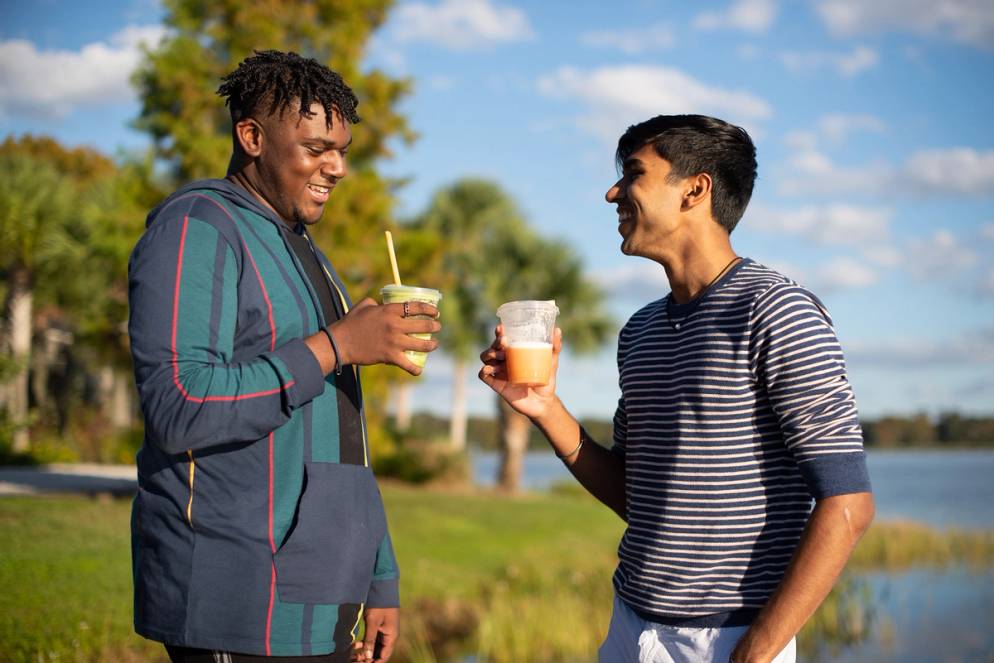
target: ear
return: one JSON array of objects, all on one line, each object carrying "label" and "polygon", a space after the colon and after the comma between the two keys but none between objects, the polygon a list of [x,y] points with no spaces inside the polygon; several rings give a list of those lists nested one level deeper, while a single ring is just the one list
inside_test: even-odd
[{"label": "ear", "polygon": [[685,179],[685,185],[684,196],[682,204],[682,210],[686,211],[710,199],[713,182],[711,176],[706,173],[700,173]]},{"label": "ear", "polygon": [[249,116],[238,121],[234,127],[234,135],[238,145],[245,154],[252,158],[256,158],[261,154],[264,138],[262,126],[254,119]]}]

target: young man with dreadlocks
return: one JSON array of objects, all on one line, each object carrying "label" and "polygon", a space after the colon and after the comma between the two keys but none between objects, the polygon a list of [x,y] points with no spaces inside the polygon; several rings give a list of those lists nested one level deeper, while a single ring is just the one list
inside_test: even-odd
[{"label": "young man with dreadlocks", "polygon": [[[233,150],[226,178],[193,182],[171,195],[148,215],[146,231],[134,250],[129,264],[132,354],[146,427],[144,443],[137,457],[139,485],[132,518],[136,631],[165,644],[172,661],[311,660],[329,662],[390,659],[398,631],[398,572],[380,496],[370,465],[358,366],[386,362],[418,375],[421,370],[405,357],[404,350],[434,351],[437,342],[412,338],[411,333],[438,332],[437,309],[422,303],[379,305],[367,299],[352,307],[331,262],[312,242],[306,227],[318,222],[332,189],[345,176],[351,124],[358,122],[356,97],[337,73],[297,54],[266,50],[244,60],[219,86],[232,118]],[[365,620],[365,641],[355,642],[358,623]]]},{"label": "young man with dreadlocks", "polygon": [[[696,115],[657,116],[629,128],[617,143],[616,158],[622,177],[607,190],[606,200],[616,206],[622,253],[651,259],[665,270],[672,291],[636,312],[619,333],[617,356],[621,393],[614,421],[614,444],[609,450],[592,442],[555,393],[555,382],[534,389],[508,383],[500,334],[482,356],[481,379],[538,426],[580,483],[627,522],[618,551],[613,616],[598,657],[601,663],[792,663],[795,659],[794,636],[827,595],[874,512],[857,413],[840,346],[826,310],[814,294],[771,269],[735,253],[728,238],[749,203],[757,170],[754,146],[746,131],[718,119]],[[557,331],[553,362],[556,366],[563,341]]]}]

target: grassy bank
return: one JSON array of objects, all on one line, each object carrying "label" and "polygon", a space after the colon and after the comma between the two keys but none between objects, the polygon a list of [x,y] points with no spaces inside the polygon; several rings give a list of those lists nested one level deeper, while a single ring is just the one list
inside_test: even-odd
[{"label": "grassy bank", "polygon": [[[608,623],[611,597],[610,577],[622,522],[591,499],[575,495],[533,495],[512,499],[481,493],[441,493],[386,485],[383,490],[402,573],[405,648],[402,659],[419,663],[447,660],[458,653],[475,653],[489,662],[590,660]],[[3,589],[0,612],[0,661],[126,661],[163,660],[160,648],[132,634],[128,501],[59,497],[0,499],[0,585]],[[857,550],[852,567],[861,570],[898,570],[922,565],[939,566],[964,563],[986,568],[994,567],[994,533],[937,532],[915,524],[875,524]],[[858,584],[847,580],[819,614],[808,631],[810,638],[854,637],[852,609],[861,590]]]}]

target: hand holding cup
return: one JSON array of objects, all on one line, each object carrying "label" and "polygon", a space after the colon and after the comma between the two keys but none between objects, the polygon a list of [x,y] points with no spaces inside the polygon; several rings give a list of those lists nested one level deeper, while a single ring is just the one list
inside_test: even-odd
[{"label": "hand holding cup", "polygon": [[344,365],[393,364],[414,375],[421,375],[423,363],[415,363],[407,353],[419,353],[423,355],[436,349],[439,343],[430,336],[440,331],[441,325],[437,320],[438,308],[427,302],[406,302],[407,314],[405,318],[405,302],[380,305],[370,298],[366,298],[354,306],[347,315],[329,327],[337,342],[341,355],[338,360]]},{"label": "hand holding cup", "polygon": [[[560,329],[554,326],[555,315],[558,311],[553,303],[538,302],[545,305],[551,304],[551,311],[544,305],[545,314],[539,316],[543,327],[547,324],[547,330],[539,332],[535,326],[535,314],[530,311],[501,317],[503,322],[496,327],[494,343],[480,355],[484,365],[479,373],[479,378],[503,398],[517,411],[533,419],[540,418],[557,399],[555,392],[555,381],[559,357],[562,347],[562,334]],[[530,327],[529,331],[522,333],[521,327]],[[507,310],[502,308],[498,310],[506,314]],[[515,330],[510,323],[520,328]]]}]

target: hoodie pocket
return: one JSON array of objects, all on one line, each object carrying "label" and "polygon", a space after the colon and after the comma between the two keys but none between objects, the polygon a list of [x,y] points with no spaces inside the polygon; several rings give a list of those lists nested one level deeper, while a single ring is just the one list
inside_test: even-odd
[{"label": "hoodie pocket", "polygon": [[386,520],[381,497],[371,470],[364,466],[329,463],[305,463],[305,488],[299,503],[294,526],[289,536],[275,555],[278,594],[281,601],[293,603],[327,604],[364,603],[371,584],[377,549],[387,530]]}]

